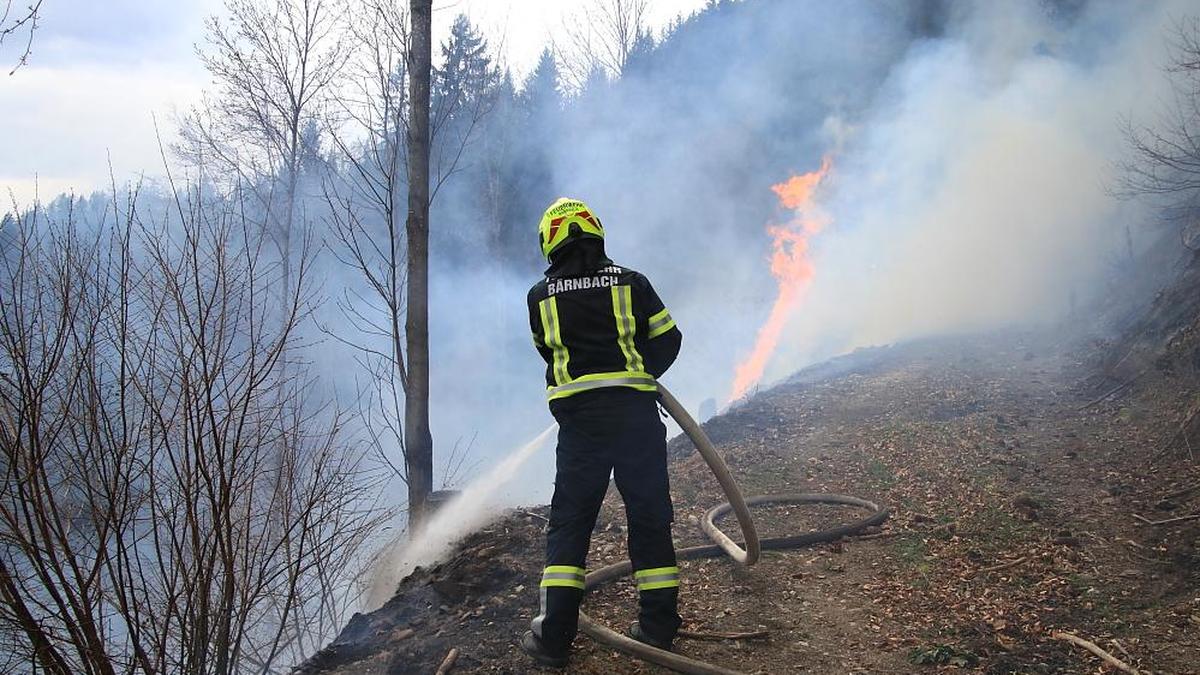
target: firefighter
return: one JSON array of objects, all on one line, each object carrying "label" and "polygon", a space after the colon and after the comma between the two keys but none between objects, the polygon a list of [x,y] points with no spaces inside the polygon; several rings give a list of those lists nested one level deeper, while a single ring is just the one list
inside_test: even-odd
[{"label": "firefighter", "polygon": [[544,279],[533,286],[527,297],[533,343],[545,362],[549,409],[559,423],[555,485],[546,540],[546,563],[540,585],[540,611],[522,638],[521,647],[544,666],[563,667],[577,629],[579,607],[584,592],[585,562],[592,531],[612,474],[625,504],[629,553],[640,598],[638,619],[628,630],[637,641],[670,650],[681,620],[677,614],[679,575],[671,533],[673,518],[666,463],[666,433],[658,412],[656,381],[676,359],[683,336],[645,275],[613,263],[605,254],[603,225],[588,206],[576,199],[560,198],[545,211],[539,226],[541,251],[549,263]]}]

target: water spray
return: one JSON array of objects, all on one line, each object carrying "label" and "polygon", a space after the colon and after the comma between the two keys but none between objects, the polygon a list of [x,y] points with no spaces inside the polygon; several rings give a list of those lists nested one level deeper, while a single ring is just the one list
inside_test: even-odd
[{"label": "water spray", "polygon": [[393,594],[398,583],[418,566],[435,564],[449,554],[454,544],[463,536],[478,529],[498,514],[493,508],[492,498],[543,445],[557,427],[556,422],[506,457],[488,472],[468,485],[456,496],[435,512],[418,535],[410,541],[402,538],[392,543],[380,562],[368,593],[366,609],[370,611],[382,606]]}]

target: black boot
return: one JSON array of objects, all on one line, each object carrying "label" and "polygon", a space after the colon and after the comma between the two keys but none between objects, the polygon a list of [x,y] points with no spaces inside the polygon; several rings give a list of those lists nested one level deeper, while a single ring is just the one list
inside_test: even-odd
[{"label": "black boot", "polygon": [[666,651],[672,651],[673,647],[671,643],[655,639],[644,633],[639,622],[634,622],[629,628],[628,633],[630,637],[644,644]]},{"label": "black boot", "polygon": [[522,637],[520,645],[523,650],[540,664],[546,666],[556,668],[562,668],[567,665],[568,659],[565,651],[560,653],[549,650],[539,638],[530,631],[526,631]]}]

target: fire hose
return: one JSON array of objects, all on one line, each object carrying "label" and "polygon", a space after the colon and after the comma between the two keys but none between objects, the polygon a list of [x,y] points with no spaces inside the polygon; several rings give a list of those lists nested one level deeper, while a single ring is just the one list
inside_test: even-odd
[{"label": "fire hose", "polygon": [[[703,430],[667,389],[659,383],[660,402],[694,444],[708,465],[729,500],[706,511],[701,524],[702,531],[715,543],[684,548],[675,551],[679,561],[715,557],[724,553],[743,566],[750,566],[758,562],[763,549],[775,550],[797,548],[840,539],[881,523],[888,517],[888,510],[866,500],[851,496],[832,494],[798,493],[755,496],[744,498],[723,460]],[[869,511],[870,515],[856,522],[828,529],[796,535],[760,539],[749,511],[751,505],[787,503],[831,504],[857,507]],[[594,640],[646,661],[683,673],[702,675],[742,675],[736,671],[647,645],[601,625],[581,611],[579,615],[579,628]],[[588,591],[631,572],[632,566],[628,560],[595,570],[586,576],[585,586]],[[742,531],[745,547],[741,547],[715,525],[715,520],[732,510]]]}]

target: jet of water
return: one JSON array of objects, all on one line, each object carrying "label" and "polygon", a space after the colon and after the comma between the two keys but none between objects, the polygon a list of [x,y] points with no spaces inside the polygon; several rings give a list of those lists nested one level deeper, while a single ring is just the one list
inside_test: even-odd
[{"label": "jet of water", "polygon": [[440,508],[426,524],[422,532],[410,541],[405,535],[390,544],[376,568],[366,598],[364,611],[372,611],[380,607],[392,596],[398,583],[418,566],[426,566],[437,563],[447,555],[458,540],[486,524],[500,513],[494,501],[497,491],[515,476],[517,472],[547,441],[558,425],[552,424],[536,437],[507,456],[488,472],[465,487],[460,494]]}]

